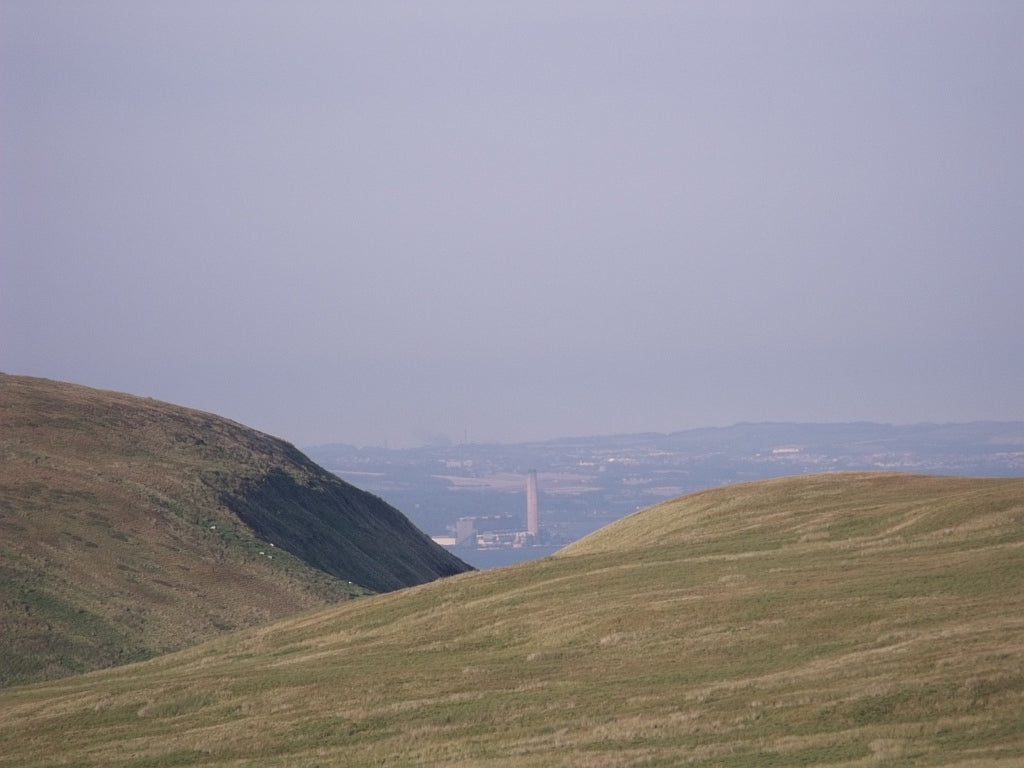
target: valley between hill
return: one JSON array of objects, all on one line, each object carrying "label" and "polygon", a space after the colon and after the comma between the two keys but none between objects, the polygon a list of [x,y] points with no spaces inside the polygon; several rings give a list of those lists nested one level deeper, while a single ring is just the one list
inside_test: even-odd
[{"label": "valley between hill", "polygon": [[0,686],[73,674],[178,650],[230,630],[264,624],[295,612],[328,605],[358,595],[406,587],[467,570],[467,565],[434,543],[391,506],[318,467],[290,444],[217,416],[148,399],[47,380],[0,375]]},{"label": "valley between hill", "polygon": [[294,616],[138,664],[5,691],[0,700],[0,766],[161,766],[672,766],[1016,766],[1024,763],[1024,479],[975,479],[855,472],[761,481],[693,494],[638,512],[546,559],[494,571],[465,574]]}]

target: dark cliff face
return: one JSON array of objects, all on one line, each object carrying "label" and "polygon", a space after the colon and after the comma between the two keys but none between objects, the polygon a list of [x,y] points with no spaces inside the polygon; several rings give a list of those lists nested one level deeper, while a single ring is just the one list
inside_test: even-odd
[{"label": "dark cliff face", "polygon": [[275,469],[258,478],[245,481],[239,490],[221,495],[222,503],[261,538],[325,572],[375,591],[389,591],[472,570],[468,565],[432,541],[397,510],[376,496],[356,488],[310,464],[305,470],[313,470],[300,481],[282,469]]},{"label": "dark cliff face", "polygon": [[471,568],[434,543],[395,509],[319,467],[289,443],[218,416],[148,399],[42,379],[0,375],[0,686],[64,676],[177,650],[227,631],[270,622],[295,612],[321,607],[359,595],[419,584]]}]

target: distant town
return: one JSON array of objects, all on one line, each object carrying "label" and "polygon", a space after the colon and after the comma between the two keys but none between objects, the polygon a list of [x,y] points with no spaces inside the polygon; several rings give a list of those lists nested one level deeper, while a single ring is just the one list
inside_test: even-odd
[{"label": "distant town", "polygon": [[895,426],[871,423],[815,424],[766,423],[676,432],[559,439],[535,443],[438,445],[402,449],[372,448],[335,444],[304,449],[312,458],[350,483],[378,495],[407,515],[416,525],[471,564],[485,568],[540,557],[634,511],[686,493],[744,481],[811,472],[877,470],[969,476],[1024,476],[1024,421]]}]

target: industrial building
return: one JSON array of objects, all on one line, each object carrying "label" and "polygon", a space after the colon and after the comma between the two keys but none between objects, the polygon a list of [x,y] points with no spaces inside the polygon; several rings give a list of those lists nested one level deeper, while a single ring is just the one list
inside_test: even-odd
[{"label": "industrial building", "polygon": [[454,546],[482,549],[519,548],[534,545],[539,534],[539,522],[537,474],[536,470],[530,470],[526,477],[526,529],[516,525],[514,516],[471,516],[459,518],[456,524]]}]

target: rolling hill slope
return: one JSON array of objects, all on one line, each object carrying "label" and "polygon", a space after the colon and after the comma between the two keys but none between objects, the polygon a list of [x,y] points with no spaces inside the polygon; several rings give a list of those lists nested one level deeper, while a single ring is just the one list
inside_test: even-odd
[{"label": "rolling hill slope", "polygon": [[138,397],[45,380],[0,374],[0,645],[0,685],[79,672],[181,648],[231,629],[261,624],[299,610],[322,606],[365,592],[397,589],[466,570],[467,566],[433,543],[394,508],[321,469],[289,444],[216,416]]},{"label": "rolling hill slope", "polygon": [[553,557],[501,570],[469,574],[292,617],[143,663],[8,691],[0,699],[0,765],[39,766],[66,762],[81,766],[593,766],[1016,766],[1024,763],[1024,480],[972,479],[878,474],[838,474],[764,481],[694,494],[636,513]]}]

